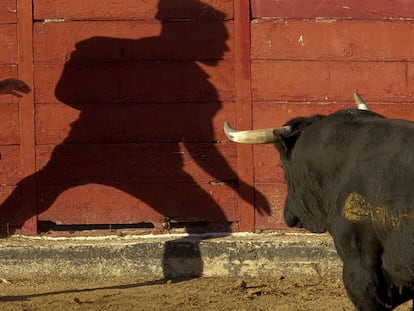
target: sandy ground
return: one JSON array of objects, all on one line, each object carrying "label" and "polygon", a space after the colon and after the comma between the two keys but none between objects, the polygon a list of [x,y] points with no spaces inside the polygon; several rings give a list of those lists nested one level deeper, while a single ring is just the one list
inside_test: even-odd
[{"label": "sandy ground", "polygon": [[[337,279],[305,278],[290,279],[286,278],[274,279],[242,278],[204,278],[176,281],[167,281],[163,280],[149,281],[124,278],[120,279],[80,280],[71,279],[40,281],[15,281],[0,283],[0,309],[13,311],[52,310],[56,311],[85,310],[97,311],[114,310],[120,311],[127,310],[189,310],[236,310],[240,311],[269,310],[314,310],[354,310],[343,287],[341,280]],[[398,307],[399,311],[411,310],[408,304]]]}]

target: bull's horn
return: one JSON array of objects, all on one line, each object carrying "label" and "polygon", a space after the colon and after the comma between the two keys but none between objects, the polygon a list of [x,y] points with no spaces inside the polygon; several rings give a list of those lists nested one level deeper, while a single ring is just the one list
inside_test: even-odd
[{"label": "bull's horn", "polygon": [[357,92],[354,93],[354,98],[358,109],[361,110],[365,110],[370,111],[370,108],[368,106]]},{"label": "bull's horn", "polygon": [[289,133],[291,130],[289,126],[285,126],[280,128],[273,128],[261,129],[253,130],[239,131],[232,129],[229,123],[225,121],[224,126],[224,131],[226,135],[231,141],[239,143],[252,144],[262,144],[273,143],[277,141],[278,135],[285,134]]}]

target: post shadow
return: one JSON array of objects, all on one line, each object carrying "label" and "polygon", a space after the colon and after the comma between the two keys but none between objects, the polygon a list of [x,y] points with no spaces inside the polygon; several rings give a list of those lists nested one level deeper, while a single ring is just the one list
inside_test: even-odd
[{"label": "post shadow", "polygon": [[[237,175],[217,149],[211,147],[209,155],[215,161],[208,161],[200,148],[197,132],[202,132],[202,143],[211,144],[215,141],[212,119],[223,107],[215,87],[209,80],[209,76],[197,62],[213,67],[217,65],[227,50],[228,34],[224,24],[224,14],[197,0],[159,0],[157,17],[162,23],[161,35],[137,40],[106,37],[94,37],[78,42],[65,66],[55,89],[55,96],[61,102],[80,111],[79,118],[73,122],[69,133],[62,143],[55,147],[47,164],[34,174],[23,179],[0,208],[1,213],[9,214],[17,205],[21,184],[34,177],[39,188],[43,185],[53,185],[53,190],[46,198],[38,199],[38,214],[50,207],[61,193],[75,186],[94,183],[116,188],[144,202],[166,217],[185,216],[218,220],[222,224],[219,231],[231,233],[231,226],[221,208],[204,189],[195,182],[193,177],[183,169],[183,158],[180,146],[184,146],[188,153],[201,169],[217,180],[237,179]],[[202,275],[203,267],[198,244],[203,237],[185,238],[166,243],[163,260],[165,277],[198,277]],[[207,31],[201,27],[185,28],[185,33],[177,33],[177,24],[166,19],[167,14],[180,8],[177,3],[194,11],[200,10],[205,14],[219,17],[220,22],[212,23]],[[168,182],[161,173],[170,172],[174,173],[174,179],[187,187],[174,189],[168,188]],[[32,216],[29,211],[16,211],[11,214],[22,223]],[[166,162],[151,158],[151,154],[156,154],[161,149],[171,155]],[[266,203],[259,212],[270,214],[270,209],[263,195],[256,191],[256,199]],[[185,205],[194,205],[194,197],[201,207],[187,215],[178,215],[183,212],[189,213]],[[182,203],[182,211],[171,211],[168,207],[174,199]],[[252,204],[247,197],[240,197]],[[190,226],[186,231],[193,233]],[[192,59],[198,54],[203,56]]]}]

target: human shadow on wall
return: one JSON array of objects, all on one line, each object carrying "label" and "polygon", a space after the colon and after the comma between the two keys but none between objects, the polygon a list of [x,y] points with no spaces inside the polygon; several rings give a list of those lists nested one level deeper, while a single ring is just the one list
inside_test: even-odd
[{"label": "human shadow on wall", "polygon": [[[3,205],[1,209],[12,209],[20,186],[27,179],[36,177],[38,190],[38,211],[39,215],[49,208],[63,192],[76,186],[95,183],[116,188],[138,199],[169,219],[182,217],[220,223],[219,232],[231,232],[232,228],[220,206],[183,168],[184,157],[188,156],[206,173],[217,181],[237,179],[237,175],[216,147],[212,119],[223,108],[218,91],[209,80],[209,76],[197,62],[213,67],[218,65],[227,49],[228,33],[224,24],[224,14],[197,0],[159,0],[157,19],[162,23],[161,35],[134,40],[105,37],[93,37],[77,43],[76,49],[65,64],[63,72],[56,86],[55,95],[59,101],[80,111],[79,118],[72,123],[69,134],[63,142],[54,148],[48,161],[37,173],[22,180]],[[187,238],[167,243],[164,255],[164,277],[187,276],[201,276],[203,268],[198,245],[202,237],[195,240]],[[217,17],[215,22],[205,27],[200,23],[188,28],[188,24],[168,21],[167,16],[173,11],[175,15],[180,8]],[[269,214],[269,208],[266,203],[259,212]],[[34,216],[21,211],[22,220]],[[262,194],[255,192],[261,202],[267,202]],[[248,197],[241,198],[253,205]],[[39,194],[47,188],[47,195]],[[157,157],[167,153],[169,157]],[[193,232],[190,226],[186,231]]]}]

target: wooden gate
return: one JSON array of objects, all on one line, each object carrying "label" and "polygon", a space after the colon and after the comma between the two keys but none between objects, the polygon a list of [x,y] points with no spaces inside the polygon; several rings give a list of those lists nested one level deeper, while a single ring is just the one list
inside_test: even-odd
[{"label": "wooden gate", "polygon": [[222,124],[226,119],[236,124],[238,105],[250,105],[245,99],[236,104],[236,97],[246,92],[245,86],[249,79],[248,41],[235,39],[235,32],[248,37],[249,25],[248,1],[174,1],[166,0],[140,1],[134,0],[114,1],[73,1],[9,0],[2,12],[6,39],[12,43],[2,55],[2,77],[17,76],[32,86],[33,92],[19,101],[10,97],[2,97],[5,121],[2,148],[3,158],[2,227],[10,232],[22,226],[25,233],[35,233],[39,224],[51,228],[85,225],[93,227],[115,227],[120,224],[132,227],[154,227],[155,232],[162,232],[176,226],[185,227],[187,231],[224,231],[253,230],[254,191],[250,180],[238,180],[238,146],[227,143],[222,132]]},{"label": "wooden gate", "polygon": [[9,96],[0,97],[0,172],[1,227],[7,234],[22,229],[26,235],[49,229],[143,227],[155,232],[165,232],[173,228],[182,228],[189,232],[212,231],[246,231],[284,229],[282,213],[286,190],[276,151],[272,146],[248,146],[229,143],[223,135],[222,126],[225,120],[242,129],[277,126],[296,116],[331,112],[339,108],[352,105],[352,93],[358,90],[377,112],[390,116],[414,117],[412,106],[413,49],[408,40],[413,34],[413,9],[408,0],[399,2],[398,7],[388,0],[370,1],[241,0],[121,0],[2,0],[6,3],[0,7],[0,78],[19,77],[31,86],[33,92],[19,99]]}]

